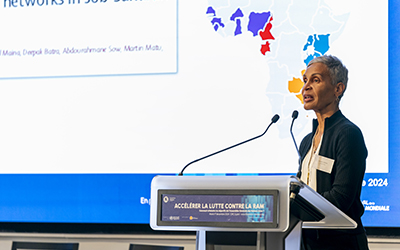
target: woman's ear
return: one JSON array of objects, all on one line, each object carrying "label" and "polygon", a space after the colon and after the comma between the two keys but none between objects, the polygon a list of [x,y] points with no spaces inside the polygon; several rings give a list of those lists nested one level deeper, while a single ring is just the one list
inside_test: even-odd
[{"label": "woman's ear", "polygon": [[340,83],[337,83],[335,90],[336,93],[335,93],[338,98],[342,96],[344,92],[346,87],[345,86],[342,82],[338,82]]}]

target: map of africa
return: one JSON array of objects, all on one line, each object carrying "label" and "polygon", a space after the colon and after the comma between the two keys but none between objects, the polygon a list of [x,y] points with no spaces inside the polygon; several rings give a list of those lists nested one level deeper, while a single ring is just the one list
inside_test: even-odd
[{"label": "map of africa", "polygon": [[[259,50],[260,56],[264,56],[268,66],[270,79],[265,82],[267,96],[272,108],[272,113],[282,114],[281,119],[291,119],[291,114],[294,109],[301,109],[303,101],[301,91],[303,85],[302,78],[308,63],[314,58],[328,53],[333,43],[341,34],[350,14],[337,16],[324,2],[315,1],[312,6],[309,1],[241,1],[228,1],[208,0],[209,5],[205,12],[209,18],[212,29],[223,37],[250,35],[248,39],[260,39],[260,46],[254,49]],[[306,117],[299,117],[296,129],[302,130],[307,122]],[[287,127],[283,126],[279,128],[281,138],[288,136]]]}]

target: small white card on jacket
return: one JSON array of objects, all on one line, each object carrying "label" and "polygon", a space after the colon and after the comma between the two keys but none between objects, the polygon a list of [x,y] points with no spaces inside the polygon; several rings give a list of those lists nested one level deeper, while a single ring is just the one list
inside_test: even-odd
[{"label": "small white card on jacket", "polygon": [[329,174],[333,171],[332,170],[334,164],[334,160],[323,156],[320,156],[318,155],[314,162],[313,167],[314,168],[327,173]]}]

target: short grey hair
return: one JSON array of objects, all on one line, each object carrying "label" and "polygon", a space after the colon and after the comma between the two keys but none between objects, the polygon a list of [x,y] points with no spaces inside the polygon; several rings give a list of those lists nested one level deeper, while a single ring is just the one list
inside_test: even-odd
[{"label": "short grey hair", "polygon": [[332,79],[331,84],[335,87],[337,83],[341,82],[344,84],[345,88],[341,96],[339,96],[339,99],[341,99],[344,93],[347,88],[348,76],[348,70],[345,66],[341,61],[341,60],[334,56],[330,55],[322,55],[324,56],[317,57],[312,60],[308,63],[307,67],[315,63],[322,63],[326,65],[328,69],[330,75],[331,81]]}]

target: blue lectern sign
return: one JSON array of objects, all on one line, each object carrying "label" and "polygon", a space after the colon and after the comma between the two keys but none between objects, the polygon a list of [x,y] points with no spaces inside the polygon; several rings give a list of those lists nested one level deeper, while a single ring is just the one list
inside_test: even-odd
[{"label": "blue lectern sign", "polygon": [[260,226],[260,222],[267,227],[277,227],[277,214],[278,194],[278,190],[159,190],[158,199],[159,210],[158,221],[158,225],[195,226],[214,226],[251,227]]}]

